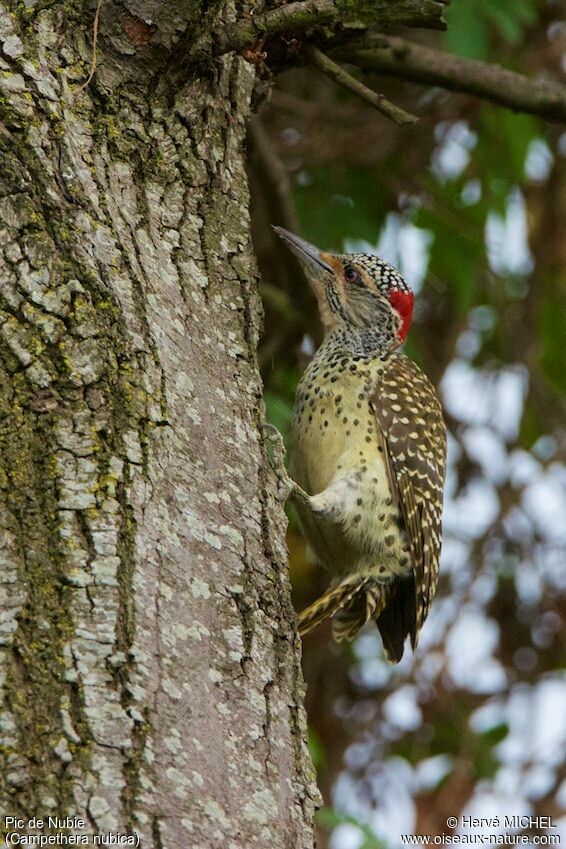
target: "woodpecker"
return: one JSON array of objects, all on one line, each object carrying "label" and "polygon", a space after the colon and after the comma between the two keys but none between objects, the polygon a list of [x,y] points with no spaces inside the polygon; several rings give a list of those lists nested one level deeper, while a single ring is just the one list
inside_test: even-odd
[{"label": "woodpecker", "polygon": [[332,576],[331,588],[298,616],[300,634],[305,635],[330,616],[335,641],[351,640],[370,618],[377,623],[387,660],[396,663],[402,658],[407,635],[414,650],[437,586],[441,536],[441,521],[446,448],[446,430],[440,402],[430,380],[412,360],[396,351],[406,338],[411,323],[414,296],[398,271],[374,255],[326,253],[280,226],[274,228],[302,263],[315,294],[324,327],[324,339],[298,384],[293,424],[291,475],[284,469],[282,441],[274,428],[268,435],[275,445],[272,463],[286,497],[293,498],[306,537],[308,559],[321,564]]}]

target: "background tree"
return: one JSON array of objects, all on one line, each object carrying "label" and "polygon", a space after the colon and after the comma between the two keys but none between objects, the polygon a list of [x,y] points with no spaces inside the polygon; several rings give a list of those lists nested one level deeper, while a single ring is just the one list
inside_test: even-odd
[{"label": "background tree", "polygon": [[[564,259],[564,138],[562,126],[481,102],[462,69],[478,71],[488,59],[510,69],[560,80],[565,34],[557,3],[499,2],[460,2],[448,7],[446,34],[364,37],[366,47],[340,46],[331,54],[366,70],[363,81],[421,119],[417,125],[395,127],[315,70],[295,70],[280,78],[269,103],[251,126],[251,164],[254,236],[262,272],[267,329],[260,351],[270,417],[284,432],[289,426],[295,382],[305,357],[318,340],[316,307],[303,280],[285,262],[263,222],[275,221],[330,249],[367,245],[400,267],[419,292],[418,311],[406,348],[442,388],[451,440],[441,588],[415,657],[392,670],[381,661],[378,637],[369,628],[349,652],[332,644],[328,627],[305,638],[303,650],[312,747],[327,808],[320,818],[319,845],[353,849],[400,845],[400,833],[448,834],[447,817],[466,813],[489,818],[521,812],[558,818],[563,809],[566,689],[559,672],[564,662],[564,563],[566,558],[565,393],[561,353],[566,325]],[[326,586],[326,577],[304,561],[303,546],[292,516],[288,542],[297,608],[309,603]],[[398,77],[459,89],[459,95],[403,82]],[[504,104],[506,93],[500,86],[496,100]]]},{"label": "background tree", "polygon": [[[388,26],[442,27],[443,3],[427,0],[377,4],[318,0],[287,4],[110,2],[25,2],[0,5],[1,97],[0,457],[2,740],[1,810],[20,817],[75,814],[85,819],[88,831],[137,831],[146,847],[311,846],[316,791],[305,741],[299,652],[286,576],[281,509],[276,505],[258,427],[263,414],[256,354],[260,321],[242,144],[251,109],[265,99],[271,72],[310,62],[384,109],[383,99],[354,83],[343,63],[463,89],[551,118],[563,115],[565,96],[558,86],[492,70],[489,88],[484,66],[428,54],[399,42],[371,33]],[[311,326],[312,307],[297,271],[268,242],[267,223],[290,223],[294,214],[288,175],[298,175],[294,193],[304,233],[330,246],[344,236],[373,239],[389,210],[389,228],[413,222],[437,234],[413,350],[438,379],[465,338],[468,368],[521,361],[519,351],[511,357],[498,318],[504,305],[515,344],[534,314],[527,274],[487,276],[482,228],[491,213],[512,210],[507,172],[517,175],[543,125],[508,122],[506,133],[472,101],[456,102],[426,91],[419,100],[397,83],[388,91],[408,115],[418,110],[425,120],[401,132],[303,69],[283,83],[251,134],[251,177],[257,250],[266,271],[267,333],[259,355],[269,377],[269,405],[288,417],[298,346]],[[387,711],[387,693],[419,688],[412,677],[427,655],[387,680],[376,699],[361,661],[364,641],[356,648],[358,684],[352,683],[345,654],[339,664],[320,634],[314,644],[327,707],[312,723],[322,740],[331,726],[343,743],[328,752],[328,764],[339,765],[345,738],[330,701],[348,689],[360,734]],[[557,64],[536,8],[523,3],[518,14],[502,3],[480,18],[485,56],[494,36],[521,69],[524,25],[540,39],[535,72]],[[561,388],[552,353],[561,301],[553,276],[544,292],[531,345],[542,344],[543,366],[533,407],[541,415],[521,437],[528,448],[559,427],[542,415],[549,385]],[[492,146],[484,151],[485,175],[474,156],[455,178],[447,179],[441,162],[456,118],[492,123]],[[493,604],[515,604],[514,573],[507,568],[491,597]],[[379,735],[379,769],[413,739]],[[460,702],[448,737],[453,746],[476,702]],[[455,468],[463,482],[480,476],[469,451]],[[418,739],[406,762],[422,760],[429,744]],[[551,611],[542,597],[531,611],[534,623]],[[460,753],[439,748],[458,775]],[[491,536],[494,557],[508,539],[502,532]],[[549,214],[535,182],[531,191],[543,217]],[[548,652],[555,652],[554,625],[547,618]],[[455,143],[471,149],[474,124]],[[495,311],[477,311],[493,290]],[[552,239],[548,218],[541,219],[541,239]],[[511,642],[508,666],[524,645]],[[324,790],[334,781],[331,769],[321,777]],[[443,658],[440,635],[431,657]],[[433,156],[433,174],[419,177]],[[454,33],[472,31],[455,19]],[[479,536],[472,553],[483,557]],[[429,692],[440,683],[429,673]],[[458,411],[450,419],[458,436]]]}]

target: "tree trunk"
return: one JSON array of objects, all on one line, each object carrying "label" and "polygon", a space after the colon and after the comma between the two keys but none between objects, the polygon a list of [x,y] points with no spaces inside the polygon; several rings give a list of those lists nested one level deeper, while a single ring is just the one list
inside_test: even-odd
[{"label": "tree trunk", "polygon": [[0,5],[0,108],[2,112],[0,194],[2,268],[0,281],[0,631],[2,681],[0,811],[18,818],[76,815],[87,823],[75,833],[138,832],[144,848],[310,847],[316,790],[305,740],[300,657],[286,575],[282,511],[275,503],[258,430],[262,401],[255,354],[261,316],[250,239],[242,143],[255,76],[254,66],[231,54],[196,70],[183,66],[183,47],[198,29],[235,17],[233,5],[143,1],[102,5],[95,80],[83,89],[91,54],[94,6],[83,14],[81,2],[27,2]]}]

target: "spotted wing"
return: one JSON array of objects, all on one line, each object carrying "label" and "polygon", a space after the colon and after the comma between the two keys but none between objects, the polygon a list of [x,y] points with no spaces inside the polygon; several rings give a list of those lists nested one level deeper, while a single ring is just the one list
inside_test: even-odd
[{"label": "spotted wing", "polygon": [[438,568],[441,544],[441,524],[446,445],[446,429],[439,400],[432,384],[416,364],[403,355],[394,354],[388,360],[372,396],[372,401],[392,492],[403,518],[413,564],[414,597],[401,587],[377,622],[387,650],[387,640],[392,644],[388,651],[394,657],[401,654],[405,636],[410,632],[413,647],[426,617],[438,583]]}]

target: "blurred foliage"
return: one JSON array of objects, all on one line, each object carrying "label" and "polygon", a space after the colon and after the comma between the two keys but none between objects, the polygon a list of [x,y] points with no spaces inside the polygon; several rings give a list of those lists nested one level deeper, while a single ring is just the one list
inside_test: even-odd
[{"label": "blurred foliage", "polygon": [[364,169],[353,167],[336,168],[321,166],[310,169],[294,187],[294,199],[302,231],[307,239],[316,244],[324,244],[328,249],[340,251],[346,238],[371,241],[375,240],[375,221],[383,219],[388,209],[387,197],[383,193],[381,175]]},{"label": "blurred foliage", "polygon": [[444,40],[447,48],[450,52],[474,59],[493,59],[493,46],[497,43],[496,36],[498,35],[511,45],[519,45],[525,36],[525,30],[536,22],[538,15],[537,4],[531,0],[466,0],[459,0],[448,7],[446,16],[448,27]]},{"label": "blurred foliage", "polygon": [[[416,654],[392,669],[381,660],[379,639],[371,628],[351,647],[332,644],[328,628],[320,628],[303,641],[312,752],[328,807],[320,815],[320,847],[341,824],[360,827],[359,847],[395,846],[395,811],[411,810],[416,833],[441,834],[448,818],[470,809],[480,817],[482,800],[520,799],[531,814],[557,817],[566,797],[563,736],[545,751],[533,749],[550,717],[566,714],[566,693],[557,676],[566,656],[563,630],[566,550],[566,233],[566,136],[559,127],[463,96],[376,78],[366,82],[421,118],[417,127],[398,129],[314,72],[301,68],[283,76],[257,121],[272,150],[260,170],[253,144],[250,159],[254,238],[265,290],[266,330],[260,351],[268,415],[288,441],[296,382],[320,335],[314,301],[305,295],[305,281],[272,235],[270,224],[288,226],[325,249],[344,250],[349,243],[366,242],[415,274],[415,256],[422,250],[427,271],[406,350],[442,388],[452,448],[446,500],[445,540],[440,589]],[[448,11],[449,30],[441,37],[423,32],[422,39],[457,53],[559,78],[565,38],[556,3],[530,0],[453,0]],[[291,523],[288,541],[296,606],[300,609],[326,587],[326,575],[307,563],[297,524]],[[286,176],[265,180],[274,161]],[[485,648],[474,656],[473,633]]]},{"label": "blurred foliage", "polygon": [[563,338],[566,332],[566,299],[563,294],[550,294],[544,300],[540,313],[540,317],[537,330],[541,343],[541,365],[543,373],[555,391],[566,395],[566,371],[563,358],[557,355],[556,340]]},{"label": "blurred foliage", "polygon": [[323,808],[317,812],[317,822],[321,825],[327,828],[334,828],[344,825],[350,825],[355,827],[360,833],[362,840],[358,845],[358,849],[387,849],[383,841],[378,840],[372,830],[359,822],[356,818],[342,814],[331,808]]}]

